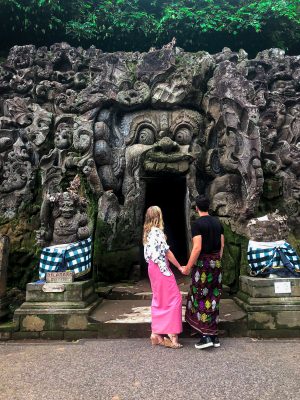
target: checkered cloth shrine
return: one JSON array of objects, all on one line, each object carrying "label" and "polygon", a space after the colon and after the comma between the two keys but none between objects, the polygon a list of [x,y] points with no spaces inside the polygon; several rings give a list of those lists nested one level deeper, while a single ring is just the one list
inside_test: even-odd
[{"label": "checkered cloth shrine", "polygon": [[247,255],[250,271],[250,276],[267,276],[270,274],[275,274],[282,277],[289,276],[300,277],[300,258],[290,244],[284,241],[264,242],[258,242],[249,240]]},{"label": "checkered cloth shrine", "polygon": [[39,279],[44,280],[47,272],[72,271],[75,277],[83,275],[90,271],[91,267],[91,249],[92,239],[88,238],[84,240],[63,246],[51,246],[42,249],[39,266]]}]

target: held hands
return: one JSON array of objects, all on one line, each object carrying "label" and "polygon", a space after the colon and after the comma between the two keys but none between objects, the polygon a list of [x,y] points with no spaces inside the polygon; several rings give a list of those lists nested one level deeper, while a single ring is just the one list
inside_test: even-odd
[{"label": "held hands", "polygon": [[184,275],[189,275],[190,271],[188,270],[186,266],[180,266],[179,271],[180,269],[180,272]]},{"label": "held hands", "polygon": [[178,268],[181,273],[183,274],[184,268],[183,266],[179,266]]}]

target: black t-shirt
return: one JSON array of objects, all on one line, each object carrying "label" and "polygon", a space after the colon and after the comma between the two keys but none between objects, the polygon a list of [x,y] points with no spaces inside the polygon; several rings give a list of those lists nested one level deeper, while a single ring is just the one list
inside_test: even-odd
[{"label": "black t-shirt", "polygon": [[201,254],[207,254],[216,253],[220,251],[221,247],[221,234],[224,234],[224,229],[220,222],[219,222],[218,218],[209,215],[198,218],[191,226],[192,237],[200,235],[202,236],[202,245]]}]

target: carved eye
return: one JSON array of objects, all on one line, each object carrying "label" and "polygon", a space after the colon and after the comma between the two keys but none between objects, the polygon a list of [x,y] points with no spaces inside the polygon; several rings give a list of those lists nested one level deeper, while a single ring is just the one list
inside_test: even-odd
[{"label": "carved eye", "polygon": [[143,127],[139,133],[139,143],[147,145],[151,145],[153,144],[155,140],[155,136],[153,130],[149,128],[145,127],[144,129]]},{"label": "carved eye", "polygon": [[47,127],[47,125],[45,121],[41,120],[39,122],[38,120],[37,127],[42,128]]},{"label": "carved eye", "polygon": [[192,134],[188,128],[187,127],[183,127],[178,129],[175,135],[175,139],[178,144],[182,145],[186,145],[191,143],[192,138]]}]

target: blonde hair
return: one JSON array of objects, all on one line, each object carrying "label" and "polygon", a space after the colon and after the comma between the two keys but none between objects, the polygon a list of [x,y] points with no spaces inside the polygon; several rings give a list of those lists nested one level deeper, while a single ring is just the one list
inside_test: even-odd
[{"label": "blonde hair", "polygon": [[163,232],[164,228],[164,225],[163,220],[162,213],[161,209],[157,206],[152,206],[147,209],[145,216],[145,219],[143,231],[143,244],[146,244],[148,235],[152,227],[156,227],[162,230]]}]

